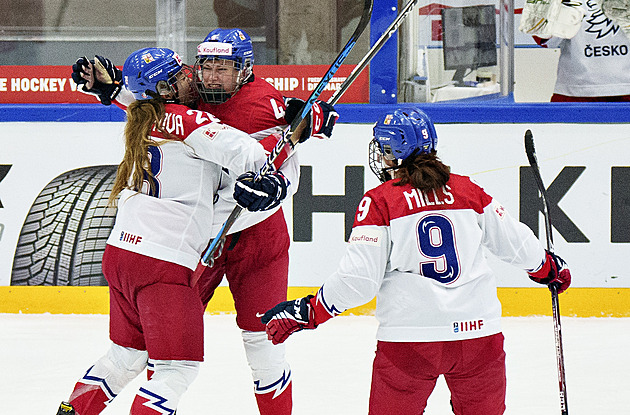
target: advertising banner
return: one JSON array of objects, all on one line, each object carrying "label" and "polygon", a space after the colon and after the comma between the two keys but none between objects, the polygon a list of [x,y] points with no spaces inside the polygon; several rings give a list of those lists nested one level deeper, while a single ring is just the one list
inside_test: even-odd
[{"label": "advertising banner", "polygon": [[[67,66],[0,66],[0,103],[94,103],[98,101],[94,96],[77,91],[77,86],[71,78],[71,67]],[[315,88],[329,67],[325,65],[255,65],[255,75],[266,80],[287,97],[307,99]],[[366,103],[369,99],[368,71],[366,68],[356,79],[340,99],[339,103]],[[341,85],[354,68],[354,65],[342,65],[326,87],[319,99],[327,100]]]},{"label": "advertising banner", "polygon": [[[554,226],[555,250],[569,263],[573,276],[573,287],[630,287],[627,258],[630,247],[630,164],[630,138],[626,124],[533,124],[526,127],[520,124],[438,124],[439,156],[456,173],[469,175],[505,206],[507,212],[529,225],[544,241],[544,228],[537,189],[529,168],[523,145],[523,134],[528,127],[533,132],[543,179],[548,189]],[[0,155],[0,285],[104,285],[99,265],[105,241],[113,224],[114,210],[105,206],[116,168],[123,155],[123,123],[8,123],[2,123],[2,151]],[[380,184],[368,167],[368,144],[373,133],[370,124],[338,124],[331,140],[308,140],[299,150],[301,176],[299,189],[293,199],[286,202],[284,210],[292,237],[290,252],[290,285],[316,287],[334,271],[344,251],[357,204],[366,190]],[[492,259],[501,287],[535,287],[523,271]]]}]

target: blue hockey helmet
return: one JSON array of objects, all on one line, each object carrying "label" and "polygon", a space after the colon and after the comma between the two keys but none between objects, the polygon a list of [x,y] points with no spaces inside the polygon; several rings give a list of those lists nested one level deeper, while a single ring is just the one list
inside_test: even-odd
[{"label": "blue hockey helmet", "polygon": [[251,68],[254,62],[253,48],[251,38],[242,30],[237,28],[233,29],[222,29],[218,28],[210,32],[206,37],[203,42],[198,45],[197,50],[197,58],[214,58],[232,60],[242,65],[247,65]]},{"label": "blue hockey helmet", "polygon": [[[242,29],[222,29],[218,28],[210,32],[197,48],[197,58],[194,69],[196,76],[195,80],[198,91],[204,101],[208,103],[216,104],[224,102],[228,99],[245,83],[249,80],[252,74],[254,59],[253,48],[251,38]],[[203,75],[205,62],[213,62],[225,63],[225,61],[231,61],[230,65],[236,69],[237,73],[231,85],[225,89],[225,85],[205,85]]]},{"label": "blue hockey helmet", "polygon": [[383,157],[389,160],[403,160],[413,154],[424,153],[429,153],[437,148],[437,135],[433,123],[430,119],[423,111],[415,109],[398,109],[392,112],[389,112],[376,123],[373,130],[374,138],[377,142]]},{"label": "blue hockey helmet", "polygon": [[[373,173],[383,182],[392,177],[388,172],[399,166],[398,160],[403,160],[411,156],[424,153],[429,153],[437,149],[437,135],[432,121],[423,111],[415,109],[398,109],[387,113],[373,126],[373,137],[369,147],[369,165]],[[390,161],[387,166],[383,166],[382,158]]]},{"label": "blue hockey helmet", "polygon": [[197,97],[196,90],[192,85],[192,69],[183,63],[179,55],[170,49],[152,47],[140,49],[132,53],[126,60],[123,67],[123,79],[127,88],[137,100],[145,100],[159,96],[166,98],[168,102],[175,102],[188,104],[195,101]]}]

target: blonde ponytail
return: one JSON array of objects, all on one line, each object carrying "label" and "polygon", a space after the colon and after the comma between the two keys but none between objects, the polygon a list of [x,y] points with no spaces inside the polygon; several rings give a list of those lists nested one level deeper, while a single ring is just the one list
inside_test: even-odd
[{"label": "blonde ponytail", "polygon": [[[160,99],[138,100],[127,107],[127,122],[125,128],[125,153],[123,159],[118,168],[116,178],[109,199],[109,206],[115,206],[115,201],[120,192],[126,188],[140,192],[146,177],[153,178],[149,156],[149,147],[157,145],[150,137],[153,126],[161,126],[165,113],[164,101]],[[150,186],[153,191],[153,180],[148,180]]]}]

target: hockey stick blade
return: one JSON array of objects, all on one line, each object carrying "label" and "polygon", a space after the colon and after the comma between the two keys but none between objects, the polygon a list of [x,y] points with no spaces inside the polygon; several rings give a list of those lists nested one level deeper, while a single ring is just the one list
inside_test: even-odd
[{"label": "hockey stick blade", "polygon": [[549,206],[546,189],[542,180],[536,154],[532,132],[528,129],[525,134],[524,141],[526,154],[540,194],[543,204],[543,214],[545,225],[547,243],[547,247],[549,251],[553,252],[553,242],[552,229],[549,212]]},{"label": "hockey stick blade", "polygon": [[[551,292],[552,306],[552,314],[554,326],[554,337],[556,349],[556,358],[558,374],[560,407],[561,411],[561,415],[568,415],[568,407],[566,391],[566,384],[563,348],[558,294],[556,285],[552,284],[548,286]],[[525,148],[528,160],[535,178],[536,183],[543,202],[543,214],[545,223],[547,244],[547,248],[549,252],[553,252],[553,241],[551,220],[549,214],[549,208],[546,189],[542,180],[537,160],[533,138],[532,130],[527,130],[525,134],[524,141]]]},{"label": "hockey stick blade", "polygon": [[[373,5],[373,0],[365,0],[363,12],[359,22],[355,30],[346,44],[315,88],[299,113],[292,121],[291,125],[283,132],[283,137],[272,150],[267,158],[266,162],[256,176],[255,180],[270,170],[273,163],[284,147],[290,141],[292,134],[297,128],[311,109],[315,101],[335,74],[342,63],[346,58],[369,23],[371,18]],[[197,282],[205,267],[213,265],[214,259],[214,255],[222,246],[229,230],[240,214],[243,208],[237,204],[228,218],[221,228],[219,234],[213,239],[203,255],[193,274],[192,278],[193,286]]]},{"label": "hockey stick blade", "polygon": [[533,138],[532,132],[528,129],[525,134],[524,141],[526,153],[529,162],[532,167],[538,165]]}]

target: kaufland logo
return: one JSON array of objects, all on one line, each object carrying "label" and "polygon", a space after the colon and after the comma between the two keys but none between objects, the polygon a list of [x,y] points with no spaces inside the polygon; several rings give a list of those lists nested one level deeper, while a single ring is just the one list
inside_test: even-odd
[{"label": "kaufland logo", "polygon": [[363,243],[367,242],[372,243],[378,243],[379,239],[378,236],[377,236],[357,235],[359,236],[353,236],[350,238],[350,242],[357,243],[363,242]]},{"label": "kaufland logo", "polygon": [[209,55],[228,56],[232,56],[232,45],[228,43],[212,42],[205,42],[198,45],[197,49],[198,55]]}]

